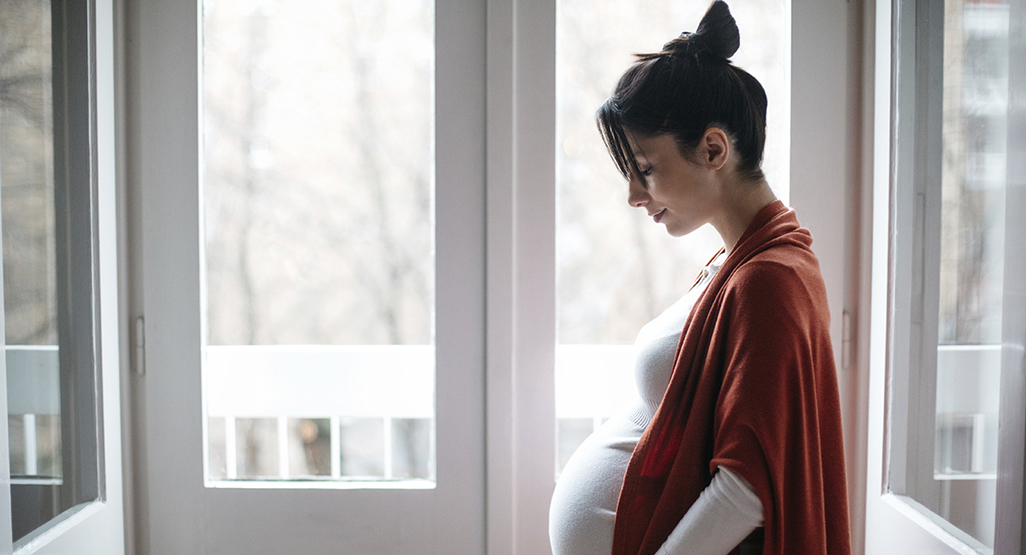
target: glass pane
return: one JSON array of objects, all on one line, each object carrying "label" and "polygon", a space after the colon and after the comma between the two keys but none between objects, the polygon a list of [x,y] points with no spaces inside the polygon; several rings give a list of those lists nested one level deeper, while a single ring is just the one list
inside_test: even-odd
[{"label": "glass pane", "polygon": [[426,419],[404,418],[397,418],[391,420],[392,468],[392,476],[398,478],[420,478],[425,479],[430,476],[429,459],[429,452],[431,440],[431,428],[430,421]]},{"label": "glass pane", "polygon": [[288,439],[290,456],[289,461],[289,476],[294,477],[331,476],[330,444],[330,419],[320,418],[316,419],[306,418],[288,419]]},{"label": "glass pane", "polygon": [[278,443],[279,439],[277,419],[271,418],[240,418],[235,420],[236,443],[235,447],[237,464],[236,469],[236,476],[240,478],[263,478],[280,476]]},{"label": "glass pane", "polygon": [[[607,154],[595,124],[595,111],[612,91],[617,79],[632,61],[632,53],[658,51],[664,43],[686,30],[694,31],[709,3],[660,1],[642,3],[623,0],[559,0],[557,11],[557,112],[556,133],[558,285],[556,379],[558,453],[572,452],[588,434],[577,433],[576,419],[605,419],[638,402],[633,376],[633,351],[631,346],[640,328],[683,295],[703,266],[722,245],[718,235],[708,226],[682,239],[674,239],[640,211],[626,206],[627,186]],[[762,0],[730,4],[742,37],[741,48],[732,60],[760,80],[769,98],[767,137],[763,168],[777,196],[787,202],[789,166],[790,1],[786,0]],[[558,455],[557,473],[569,456]]]},{"label": "glass pane", "polygon": [[557,435],[558,443],[557,447],[558,469],[564,468],[570,457],[574,452],[595,429],[595,424],[594,420],[586,418],[570,418],[564,417],[558,419],[557,428]]},{"label": "glass pane", "polygon": [[364,477],[385,478],[385,420],[380,418],[345,418],[340,421],[341,431],[340,430],[341,446],[339,457],[341,465],[341,475],[355,478]]},{"label": "glass pane", "polygon": [[11,479],[15,542],[61,512],[62,454],[60,423],[60,392],[57,347],[57,296],[55,263],[53,122],[50,2],[38,0],[0,2],[0,204],[2,211],[4,313]]},{"label": "glass pane", "polygon": [[1004,242],[1008,76],[1008,7],[1006,2],[945,0],[943,79],[941,250],[934,475],[939,491],[937,514],[991,548],[994,538],[1002,309],[1002,291]]},{"label": "glass pane", "polygon": [[222,417],[212,417],[208,419],[207,428],[208,438],[207,467],[210,479],[226,479],[227,473],[226,418]]},{"label": "glass pane", "polygon": [[[433,323],[434,289],[433,222],[433,1],[427,0],[308,2],[298,5],[276,0],[205,0],[203,4],[203,111],[206,358],[204,368],[209,486],[220,480],[290,479],[317,480],[433,480],[434,372]],[[402,472],[386,473],[385,458],[402,464]],[[367,421],[379,422],[373,433],[360,427]],[[382,419],[394,422],[387,434]],[[407,426],[401,418],[418,419]]]}]

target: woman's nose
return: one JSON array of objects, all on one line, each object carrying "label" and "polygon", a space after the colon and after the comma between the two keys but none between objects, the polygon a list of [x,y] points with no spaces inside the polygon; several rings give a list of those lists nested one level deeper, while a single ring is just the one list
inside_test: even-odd
[{"label": "woman's nose", "polygon": [[628,204],[632,207],[640,207],[646,205],[648,198],[647,191],[639,178],[632,176],[629,181],[628,194]]}]

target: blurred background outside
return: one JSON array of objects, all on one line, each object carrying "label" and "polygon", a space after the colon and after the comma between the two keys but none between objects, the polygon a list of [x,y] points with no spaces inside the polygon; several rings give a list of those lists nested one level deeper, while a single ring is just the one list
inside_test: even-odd
[{"label": "blurred background outside", "polygon": [[63,460],[58,369],[58,350],[54,194],[54,166],[51,31],[50,1],[36,0],[0,1],[0,202],[2,227],[4,336],[7,380],[7,417],[15,541],[59,513],[60,508]]}]

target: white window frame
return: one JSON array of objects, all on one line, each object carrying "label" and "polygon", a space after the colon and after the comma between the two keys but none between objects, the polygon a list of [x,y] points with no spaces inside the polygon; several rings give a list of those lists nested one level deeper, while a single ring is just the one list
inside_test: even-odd
[{"label": "white window frame", "polygon": [[[61,362],[62,372],[89,373],[83,376],[92,387],[77,387],[61,392],[63,408],[73,403],[96,411],[74,417],[68,413],[61,429],[75,428],[74,434],[93,447],[70,446],[77,456],[91,459],[84,465],[76,461],[74,467],[83,469],[86,499],[95,494],[97,499],[78,503],[17,542],[12,542],[9,466],[6,429],[0,436],[0,450],[4,455],[0,465],[0,554],[119,553],[124,551],[120,419],[120,377],[118,331],[118,306],[115,126],[115,14],[112,0],[94,0],[72,6],[70,2],[65,5],[68,28],[74,28],[74,61],[70,62],[68,75],[54,77],[54,81],[70,78],[63,101],[70,118],[63,130],[68,136],[71,150],[62,155],[69,165],[66,178],[74,181],[76,191],[65,201],[75,203],[68,212],[72,232],[64,266],[69,268],[70,306],[64,333],[72,334],[66,349],[77,358]],[[6,375],[4,361],[0,359],[0,406],[6,408]],[[86,54],[89,61],[84,66],[80,54]],[[72,499],[78,499],[77,488],[72,488]],[[91,43],[83,51],[82,42]],[[90,147],[82,149],[85,140]]]},{"label": "white window frame", "polygon": [[[197,187],[201,174],[199,103],[201,3],[150,0],[127,3],[125,54],[127,185],[123,198],[127,228],[125,267],[129,277],[126,323],[143,317],[142,362],[127,380],[133,393],[130,413],[134,475],[131,553],[186,550],[291,551],[302,535],[304,552],[337,552],[340,545],[361,553],[403,553],[412,546],[428,551],[481,552],[484,544],[484,257],[485,199],[484,134],[485,4],[471,0],[437,0],[435,16],[435,141],[436,371],[437,481],[434,489],[280,489],[204,488],[201,464],[202,399],[200,393],[200,200]],[[226,534],[216,524],[229,525],[246,533]],[[313,513],[326,516],[337,526],[325,527],[323,519],[308,518]],[[148,414],[172,414],[174,421],[151,418]]]},{"label": "white window frame", "polygon": [[[916,140],[939,127],[937,91],[917,90],[916,86],[937,75],[939,61],[933,58],[924,65],[915,50],[937,48],[916,35],[917,25],[937,28],[938,11],[932,9],[933,22],[916,11],[916,0],[877,1],[867,14],[873,30],[874,54],[872,112],[872,182],[863,195],[865,205],[872,208],[863,215],[864,229],[872,231],[861,257],[871,262],[861,270],[868,293],[859,304],[870,317],[861,321],[859,331],[870,340],[860,345],[859,354],[869,359],[868,426],[866,501],[867,551],[976,554],[991,552],[974,539],[953,529],[907,494],[920,478],[902,464],[914,465],[928,456],[932,470],[932,434],[935,391],[926,373],[934,366],[936,337],[936,318],[921,308],[923,292],[937,286],[928,269],[935,265],[936,245],[930,246],[928,236],[940,223],[930,218],[929,203],[940,203],[925,190],[922,159],[939,149],[939,134],[917,145]],[[1026,337],[1005,338],[1001,384],[1001,424],[998,469],[997,517],[994,553],[1019,553],[1023,543],[1023,397],[1026,390],[1022,373],[1005,372],[1017,356],[1022,370],[1022,344]],[[907,444],[904,439],[909,423],[928,436],[926,449]],[[1012,260],[1013,269],[1006,268],[1005,288],[1012,284],[1007,276],[1026,271],[1023,260]],[[928,106],[926,118],[915,118],[919,105]],[[1009,142],[1009,171],[1013,166],[1013,151]],[[905,452],[895,459],[894,448]]]}]

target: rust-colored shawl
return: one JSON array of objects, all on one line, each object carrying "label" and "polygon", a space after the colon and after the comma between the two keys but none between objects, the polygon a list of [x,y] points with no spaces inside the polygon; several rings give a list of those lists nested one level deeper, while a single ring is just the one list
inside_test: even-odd
[{"label": "rust-colored shawl", "polygon": [[762,503],[764,515],[764,554],[849,554],[850,544],[839,398],[830,338],[827,297],[817,260],[810,249],[812,235],[799,225],[794,212],[776,200],[758,213],[691,312],[679,344],[671,381],[659,408],[635,450],[624,479],[615,516],[613,555],[643,555],[655,553],[711,480],[712,472],[719,466],[731,469],[751,484]]}]

